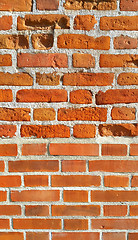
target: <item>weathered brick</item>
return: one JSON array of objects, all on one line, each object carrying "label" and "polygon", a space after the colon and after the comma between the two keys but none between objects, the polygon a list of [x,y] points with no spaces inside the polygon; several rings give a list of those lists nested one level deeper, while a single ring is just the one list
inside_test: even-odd
[{"label": "weathered brick", "polygon": [[[62,53],[38,53],[34,54],[30,53],[19,53],[17,59],[17,63],[18,67],[51,67],[55,68],[56,67],[60,68],[64,68],[68,67],[68,58],[66,54]],[[3,56],[5,56],[4,54]]]},{"label": "weathered brick", "polygon": [[51,90],[43,89],[25,89],[23,90],[19,90],[17,93],[16,98],[17,102],[67,102],[67,91],[63,89],[49,89]]},{"label": "weathered brick", "polygon": [[32,44],[34,49],[44,50],[47,49],[51,49],[53,46],[54,39],[52,34],[34,34],[31,36]]},{"label": "weathered brick", "polygon": [[55,73],[51,73],[45,74],[47,73],[39,74],[41,73],[36,73],[36,82],[40,85],[48,85],[52,86],[59,85],[60,81],[60,76]]},{"label": "weathered brick", "polygon": [[88,10],[115,10],[117,7],[116,0],[112,0],[108,2],[105,0],[106,1],[99,0],[101,1],[96,0],[94,1],[88,0],[88,1],[72,0],[66,0],[64,5],[65,9],[72,10],[79,10],[83,9]]},{"label": "weathered brick", "polygon": [[138,2],[134,0],[135,1],[131,0],[120,0],[120,10],[123,11],[138,11]]},{"label": "weathered brick", "polygon": [[131,137],[138,136],[138,124],[129,124],[125,123],[127,124],[100,124],[99,127],[99,132],[101,136],[127,136]]},{"label": "weathered brick", "polygon": [[12,16],[1,16],[0,19],[0,30],[10,30],[12,27]]},{"label": "weathered brick", "polygon": [[138,73],[134,73],[130,72],[128,73],[123,73],[119,74],[117,81],[118,84],[121,85],[138,85]]},{"label": "weathered brick", "polygon": [[33,118],[34,120],[43,121],[50,121],[55,120],[55,118],[56,114],[54,109],[52,108],[37,108],[39,109],[34,109],[33,114]]},{"label": "weathered brick", "polygon": [[50,0],[52,1],[46,0],[38,0],[36,1],[37,5],[37,9],[42,10],[57,10],[59,5],[59,0]]},{"label": "weathered brick", "polygon": [[135,120],[135,108],[122,107],[118,108],[119,107],[114,107],[111,112],[112,119],[115,120]]},{"label": "weathered brick", "polygon": [[74,53],[73,56],[73,61],[72,59],[73,63],[73,67],[78,68],[91,68],[95,67],[95,58],[90,54],[86,54]]},{"label": "weathered brick", "polygon": [[68,73],[63,76],[63,85],[80,86],[103,86],[112,85],[114,77],[114,74],[112,73]]},{"label": "weathered brick", "polygon": [[24,108],[0,108],[0,120],[7,121],[30,121],[30,117],[29,112],[30,114],[30,109]]},{"label": "weathered brick", "polygon": [[1,89],[0,90],[0,102],[12,102],[13,100],[12,90],[8,89],[3,89],[5,90]]},{"label": "weathered brick", "polygon": [[101,54],[100,57],[100,66],[102,69],[103,67],[106,68],[123,67],[136,68],[138,67],[138,55],[126,54],[115,54],[117,55],[111,54]]},{"label": "weathered brick", "polygon": [[107,156],[126,156],[127,154],[127,145],[121,144],[102,144],[102,155]]},{"label": "weathered brick", "polygon": [[12,66],[12,56],[9,54],[1,55],[0,53],[0,66]]},{"label": "weathered brick", "polygon": [[138,16],[117,16],[113,17],[101,17],[100,20],[100,29],[103,30],[109,31],[110,30],[123,30],[134,31],[138,30],[138,26],[137,22],[138,20]]},{"label": "weathered brick", "polygon": [[116,37],[114,39],[114,48],[117,49],[136,49],[137,47],[137,38],[134,38],[126,36],[120,35],[122,36]]},{"label": "weathered brick", "polygon": [[17,128],[16,126],[12,125],[0,125],[0,137],[7,137],[11,138],[15,136]]},{"label": "weathered brick", "polygon": [[74,29],[77,30],[85,30],[89,31],[93,29],[95,24],[97,23],[97,22],[94,15],[77,15],[74,20]]},{"label": "weathered brick", "polygon": [[96,134],[96,127],[95,125],[87,124],[77,124],[79,125],[75,125],[73,128],[73,136],[77,138],[94,138]]},{"label": "weathered brick", "polygon": [[70,92],[70,102],[74,104],[88,104],[92,103],[92,95],[91,91],[83,89],[79,89],[81,90],[75,90]]},{"label": "weathered brick", "polygon": [[55,14],[33,15],[29,14],[31,15],[25,15],[25,17],[23,18],[19,16],[17,19],[17,26],[18,30],[39,30],[62,29],[69,29],[70,27],[70,19],[68,16],[59,14]]},{"label": "weathered brick", "polygon": [[89,121],[106,121],[107,117],[107,109],[103,108],[96,108],[87,107],[83,108],[73,108],[65,109],[67,108],[62,108],[58,110],[58,120],[61,121],[74,121],[78,120]]},{"label": "weathered brick", "polygon": [[59,36],[58,37],[57,42],[58,48],[78,49],[94,49],[105,50],[109,50],[110,48],[110,37],[103,36],[96,38],[82,34],[63,34]]},{"label": "weathered brick", "polygon": [[2,34],[4,35],[0,35],[0,49],[28,49],[29,47],[29,37],[24,35],[6,35]]},{"label": "weathered brick", "polygon": [[122,103],[133,103],[138,102],[138,90],[136,89],[110,89],[112,90],[108,90],[105,92],[99,91],[97,95],[96,96],[96,103],[99,105],[111,104]]},{"label": "weathered brick", "polygon": [[1,0],[0,3],[0,11],[18,11],[16,12],[25,11],[31,11],[32,5],[32,0],[20,0],[20,2],[16,0],[10,1],[12,0]]},{"label": "weathered brick", "polygon": [[0,85],[15,86],[32,86],[33,84],[33,78],[27,73],[21,73],[23,72],[17,73],[13,73],[15,74],[0,72]]}]

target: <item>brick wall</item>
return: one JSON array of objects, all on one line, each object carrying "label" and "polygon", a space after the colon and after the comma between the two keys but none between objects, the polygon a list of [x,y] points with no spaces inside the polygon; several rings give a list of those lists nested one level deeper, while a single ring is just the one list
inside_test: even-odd
[{"label": "brick wall", "polygon": [[138,74],[137,70],[138,64],[137,40],[138,20],[137,12],[138,4],[137,0],[18,0],[0,0],[0,240],[70,240],[75,239],[86,240],[138,240],[138,232],[138,118],[137,114],[138,92]]}]

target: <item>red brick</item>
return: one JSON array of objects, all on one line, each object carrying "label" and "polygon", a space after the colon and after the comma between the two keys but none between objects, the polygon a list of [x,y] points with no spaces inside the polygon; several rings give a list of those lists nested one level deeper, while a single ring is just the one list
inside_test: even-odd
[{"label": "red brick", "polygon": [[19,176],[0,176],[0,187],[5,187],[3,188],[8,187],[19,187],[21,184],[21,177]]},{"label": "red brick", "polygon": [[60,84],[60,75],[58,75],[55,73],[51,73],[45,74],[47,73],[40,74],[38,71],[36,74],[36,83],[38,83],[40,85],[46,85],[55,86]]},{"label": "red brick", "polygon": [[76,125],[73,127],[73,136],[77,138],[94,138],[96,134],[96,127],[95,125],[87,124],[81,124],[79,125],[80,124]]},{"label": "red brick", "polygon": [[104,216],[126,216],[127,214],[127,206],[125,205],[104,205],[103,211],[104,209]]},{"label": "red brick", "polygon": [[138,85],[138,74],[137,73],[133,73],[129,72],[130,73],[123,73],[119,74],[117,81],[118,84],[121,85]]},{"label": "red brick", "polygon": [[101,54],[100,57],[100,67],[103,68],[108,68],[121,67],[125,68],[123,67],[137,68],[138,66],[137,61],[138,63],[138,55],[126,54],[115,54],[117,55],[111,54]]},{"label": "red brick", "polygon": [[95,28],[94,27],[94,26],[97,22],[94,15],[77,15],[74,20],[74,29],[77,30],[85,30],[89,31]]},{"label": "red brick", "polygon": [[46,144],[23,144],[22,149],[22,155],[45,155],[46,153]]},{"label": "red brick", "polygon": [[137,240],[138,238],[138,233],[129,233],[128,236],[128,240]]},{"label": "red brick", "polygon": [[7,199],[7,192],[5,191],[0,191],[0,202],[6,201]]},{"label": "red brick", "polygon": [[64,190],[63,196],[64,202],[88,202],[88,191],[76,190],[75,191],[71,190]]},{"label": "red brick", "polygon": [[76,156],[74,155],[83,156],[98,156],[99,154],[99,145],[97,144],[76,144],[60,143],[62,144],[55,143],[51,143],[49,147],[50,155],[63,155],[67,156],[65,155]]},{"label": "red brick", "polygon": [[135,120],[135,112],[136,114],[135,108],[121,107],[113,107],[112,112],[111,110],[111,115],[113,120]]},{"label": "red brick", "polygon": [[1,89],[0,90],[0,102],[12,102],[13,100],[12,90],[8,89],[3,89],[5,90]]},{"label": "red brick", "polygon": [[30,53],[20,53],[19,55],[18,53],[17,63],[18,67],[51,67],[56,68],[54,67],[63,68],[67,68],[68,66],[68,59],[66,54],[62,53],[38,53],[34,54]]},{"label": "red brick", "polygon": [[63,85],[69,86],[67,85],[74,86],[104,86],[111,85],[113,83],[114,75],[113,73],[88,73],[84,72],[86,73],[70,73],[64,74],[63,79]]},{"label": "red brick", "polygon": [[114,156],[126,156],[127,154],[127,145],[119,144],[103,144],[102,147],[102,155],[107,156],[111,156],[109,155]]},{"label": "red brick", "polygon": [[101,191],[96,190],[98,191],[92,191],[92,196],[91,198],[92,202],[134,202],[138,200],[138,192],[136,191],[115,191],[111,190]]},{"label": "red brick", "polygon": [[26,235],[26,240],[41,240],[39,239],[49,240],[49,233],[47,232],[27,232]]},{"label": "red brick", "polygon": [[136,89],[110,89],[112,90],[108,90],[105,92],[99,91],[97,95],[96,96],[96,103],[99,105],[122,103],[133,103],[138,102],[138,90]]},{"label": "red brick", "polygon": [[11,138],[15,136],[17,128],[16,126],[12,125],[0,125],[0,137],[7,137]]},{"label": "red brick", "polygon": [[57,232],[59,233],[52,233],[52,237],[53,235],[52,239],[55,240],[67,240],[78,239],[83,240],[81,239],[86,240],[99,240],[99,233],[95,232],[59,232],[61,233]]},{"label": "red brick", "polygon": [[100,206],[98,205],[52,205],[52,216],[74,216],[72,217],[77,216],[99,216],[100,214]]},{"label": "red brick", "polygon": [[0,229],[10,229],[10,224],[9,219],[0,219]]},{"label": "red brick", "polygon": [[89,171],[90,171],[94,172],[93,171],[110,172],[138,172],[138,161],[134,160],[136,161],[130,160],[131,161],[127,160],[95,160],[97,161],[92,160],[94,161],[89,161]]},{"label": "red brick", "polygon": [[67,230],[88,230],[88,220],[84,219],[65,219],[64,222],[64,229]]},{"label": "red brick", "polygon": [[101,108],[95,107],[97,108],[88,107],[84,107],[86,108],[60,108],[58,111],[58,121],[75,121],[79,120],[86,121],[106,121],[107,119],[107,109],[105,108]]},{"label": "red brick", "polygon": [[99,186],[100,184],[100,180],[101,182],[100,176],[81,175],[69,175],[63,176],[59,175],[56,175],[52,176],[52,187],[71,187],[73,186],[78,187],[82,187]]},{"label": "red brick", "polygon": [[138,136],[138,124],[100,124],[99,127],[99,134],[102,136],[127,136],[131,137]]},{"label": "red brick", "polygon": [[86,170],[86,161],[84,160],[63,160],[61,163],[62,168],[62,172],[85,172]]},{"label": "red brick", "polygon": [[26,219],[13,219],[13,228],[16,229],[61,229],[61,220],[59,219],[28,219],[24,218]]},{"label": "red brick", "polygon": [[17,144],[0,144],[0,156],[17,156]]},{"label": "red brick", "polygon": [[136,219],[93,219],[92,224],[92,229],[121,229],[119,230],[124,229],[138,229],[138,220]]},{"label": "red brick", "polygon": [[91,68],[95,67],[95,58],[90,54],[84,54],[78,53],[74,53],[72,56],[73,59],[72,60],[73,67],[78,68]]},{"label": "red brick", "polygon": [[12,56],[10,54],[6,54],[4,55],[0,55],[0,66],[12,66]]},{"label": "red brick", "polygon": [[0,172],[4,172],[5,166],[4,161],[0,161]]},{"label": "red brick", "polygon": [[105,50],[109,50],[110,48],[110,37],[103,36],[96,38],[82,34],[63,34],[59,36],[58,36],[57,40],[57,44],[58,48],[76,49],[92,49]]},{"label": "red brick", "polygon": [[103,30],[109,31],[110,30],[124,30],[133,31],[138,30],[137,19],[138,21],[138,16],[121,16],[109,17],[105,17],[105,16],[100,18],[100,29]]},{"label": "red brick", "polygon": [[109,233],[105,232],[103,234],[103,240],[125,240],[126,238],[126,234],[122,232],[107,232]]},{"label": "red brick", "polygon": [[[0,215],[8,215],[6,216],[13,215],[21,215],[21,207],[17,205],[0,205]],[[1,240],[1,235],[0,238]]]},{"label": "red brick", "polygon": [[131,205],[130,208],[130,216],[138,216],[138,205]]},{"label": "red brick", "polygon": [[138,11],[138,2],[134,0],[135,1],[131,0],[120,0],[120,10],[123,11]]},{"label": "red brick", "polygon": [[114,40],[114,48],[117,49],[136,49],[137,47],[137,38],[133,38],[126,36],[120,35],[119,37],[115,37]]},{"label": "red brick", "polygon": [[130,155],[133,156],[138,156],[138,144],[130,144]]},{"label": "red brick", "polygon": [[49,206],[45,205],[41,206],[43,205],[32,205],[34,206],[28,205],[30,206],[25,206],[25,216],[49,216]]},{"label": "red brick", "polygon": [[59,5],[59,0],[51,0],[49,3],[49,0],[38,0],[36,1],[37,5],[37,9],[42,10],[57,10]]},{"label": "red brick", "polygon": [[41,201],[39,202],[46,201],[59,201],[59,190],[25,190],[21,191],[11,191],[11,201],[14,202],[26,202]]},{"label": "red brick", "polygon": [[20,0],[20,2],[16,0],[10,1],[12,0],[1,0],[0,5],[0,11],[18,11],[16,12],[20,11],[18,12],[23,11],[31,11],[32,5],[32,1],[30,0]]},{"label": "red brick", "polygon": [[126,176],[105,176],[104,179],[104,183],[105,187],[129,187],[129,178]]},{"label": "red brick", "polygon": [[33,78],[27,73],[13,73],[15,74],[0,72],[0,85],[15,86],[32,86],[33,84]]},{"label": "red brick", "polygon": [[18,90],[16,98],[17,102],[67,102],[67,91],[63,89],[51,89],[49,90],[45,89],[26,89],[22,90]]},{"label": "red brick", "polygon": [[138,176],[132,176],[131,182],[131,186],[134,187],[138,187]]},{"label": "red brick", "polygon": [[59,161],[57,160],[24,160],[26,161],[20,160],[22,161],[9,161],[9,172],[57,172],[59,169]]},{"label": "red brick", "polygon": [[31,175],[26,175],[25,177],[24,175],[24,180],[25,186],[33,187],[42,186],[48,186],[48,176],[36,175],[38,176],[34,175],[35,176]]},{"label": "red brick", "polygon": [[30,121],[30,117],[29,112],[30,114],[30,109],[26,108],[0,108],[0,120],[5,121]]},{"label": "red brick", "polygon": [[17,232],[18,233],[14,232],[0,232],[0,240],[24,240],[24,238],[23,233]]},{"label": "red brick", "polygon": [[12,16],[1,16],[0,19],[0,30],[10,30],[12,27]]},{"label": "red brick", "polygon": [[79,89],[81,90],[75,90],[70,92],[70,102],[74,104],[91,104],[92,102],[92,95],[91,91],[83,89]]}]

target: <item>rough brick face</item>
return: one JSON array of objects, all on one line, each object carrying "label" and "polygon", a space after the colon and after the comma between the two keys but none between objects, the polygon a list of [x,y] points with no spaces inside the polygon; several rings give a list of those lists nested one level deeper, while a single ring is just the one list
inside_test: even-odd
[{"label": "rough brick face", "polygon": [[138,65],[137,42],[138,20],[137,12],[138,8],[137,0],[0,0],[0,240],[117,240],[138,240],[138,234],[138,87]]}]

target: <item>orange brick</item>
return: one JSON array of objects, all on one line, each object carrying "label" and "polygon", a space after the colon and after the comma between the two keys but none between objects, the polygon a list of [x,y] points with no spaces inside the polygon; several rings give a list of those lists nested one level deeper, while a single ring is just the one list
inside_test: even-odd
[{"label": "orange brick", "polygon": [[121,0],[120,3],[120,10],[123,11],[138,11],[138,5],[137,1],[129,0]]},{"label": "orange brick", "polygon": [[126,176],[105,176],[104,179],[104,183],[105,187],[128,187],[129,185],[129,178]]},{"label": "orange brick", "polygon": [[[17,205],[0,205],[0,215],[8,215],[6,216],[11,215],[21,215],[21,207]],[[0,238],[1,240],[1,235]]]},{"label": "orange brick", "polygon": [[130,73],[123,73],[119,74],[117,81],[118,84],[121,85],[138,85],[138,74],[137,73],[133,73],[129,72]]},{"label": "orange brick", "polygon": [[96,38],[82,34],[63,34],[59,36],[58,35],[57,44],[58,48],[76,49],[92,49],[105,50],[109,50],[110,48],[110,37],[103,36]]},{"label": "orange brick", "polygon": [[92,102],[92,95],[91,91],[83,89],[79,89],[81,90],[75,90],[70,92],[70,102],[74,104],[91,104]]},{"label": "orange brick", "polygon": [[130,216],[138,216],[138,205],[131,205],[130,208]]},{"label": "orange brick", "polygon": [[31,38],[33,47],[34,49],[43,50],[47,50],[52,48],[53,47],[54,39],[52,34],[32,34]]},{"label": "orange brick", "polygon": [[5,121],[30,121],[30,117],[29,112],[30,114],[30,109],[26,108],[0,108],[0,120]]},{"label": "orange brick", "polygon": [[49,3],[49,0],[38,0],[36,1],[37,5],[37,9],[42,10],[57,10],[59,5],[59,0],[51,0]]},{"label": "orange brick", "polygon": [[85,172],[86,170],[86,161],[84,160],[64,160],[61,162],[62,166],[62,172]]},{"label": "orange brick", "polygon": [[138,229],[138,220],[136,219],[93,219],[92,224],[92,229],[118,229],[122,230],[123,229],[128,229],[128,225],[129,227],[129,229]]},{"label": "orange brick", "polygon": [[67,230],[87,230],[88,228],[88,220],[84,219],[65,219],[64,222],[64,229]]},{"label": "orange brick", "polygon": [[5,191],[0,191],[0,202],[6,201],[7,199],[7,192]]},{"label": "orange brick", "polygon": [[73,136],[77,138],[94,138],[96,134],[96,127],[95,125],[87,124],[88,125],[84,124],[77,124],[79,125],[75,125],[73,128]]},{"label": "orange brick", "polygon": [[19,176],[0,176],[0,187],[19,187],[21,184],[21,177]]},{"label": "orange brick", "polygon": [[9,240],[24,240],[24,238],[23,233],[17,232],[18,233],[14,232],[0,232],[0,240],[4,240],[2,239]]},{"label": "orange brick", "polygon": [[59,219],[13,219],[13,228],[16,229],[61,229],[61,220]]},{"label": "orange brick", "polygon": [[38,83],[40,85],[46,85],[55,86],[60,84],[60,76],[55,73],[51,73],[45,74],[47,73],[40,74],[38,71],[36,74],[36,83]]},{"label": "orange brick", "polygon": [[99,240],[99,233],[95,232],[59,232],[57,233],[55,232],[51,235],[53,236],[52,239],[55,240],[67,240],[78,239],[89,240],[93,239],[94,240]]},{"label": "orange brick", "polygon": [[17,0],[13,0],[11,3],[11,0],[1,0],[0,5],[0,11],[18,11],[16,12],[20,11],[18,12],[23,11],[31,11],[32,5],[32,1],[30,0],[21,0],[19,3]]},{"label": "orange brick", "polygon": [[0,72],[0,85],[15,86],[32,86],[33,84],[33,78],[27,73],[13,73],[15,74]]},{"label": "orange brick", "polygon": [[67,91],[63,89],[51,89],[49,90],[45,89],[26,89],[22,90],[18,90],[16,98],[17,102],[67,102]]},{"label": "orange brick", "polygon": [[0,30],[10,30],[12,27],[12,16],[1,16],[0,19]]},{"label": "orange brick", "polygon": [[11,201],[14,202],[26,202],[41,201],[39,202],[46,201],[59,201],[59,191],[57,190],[24,190],[22,191],[11,191]]},{"label": "orange brick", "polygon": [[102,155],[107,156],[111,156],[109,155],[114,156],[126,156],[127,154],[127,145],[121,144],[103,144],[102,147]]},{"label": "orange brick", "polygon": [[0,172],[4,172],[5,166],[4,161],[0,161]]},{"label": "orange brick", "polygon": [[89,31],[95,28],[94,27],[94,26],[97,22],[94,15],[77,15],[74,20],[74,29],[77,30],[85,30]]},{"label": "orange brick", "polygon": [[5,90],[1,89],[0,90],[0,102],[12,102],[13,100],[12,90],[8,89],[3,89]]},{"label": "orange brick", "polygon": [[138,236],[138,233],[129,233],[128,238],[128,240],[137,240]]},{"label": "orange brick", "polygon": [[18,53],[17,63],[18,67],[50,67],[67,68],[68,66],[68,59],[66,54],[58,53],[38,53],[34,54],[28,53],[20,53],[19,55]]},{"label": "orange brick", "polygon": [[104,216],[126,216],[127,214],[127,206],[125,205],[105,205],[103,209],[104,209]]},{"label": "orange brick", "polygon": [[20,160],[22,161],[9,161],[9,172],[57,172],[59,169],[59,161],[57,160],[24,160],[26,161]]},{"label": "orange brick", "polygon": [[52,215],[55,216],[99,216],[100,214],[100,206],[98,205],[53,205],[52,208]]},{"label": "orange brick", "polygon": [[52,108],[37,108],[39,109],[34,109],[33,114],[33,116],[34,120],[43,121],[50,121],[55,120],[55,116],[56,114],[54,109]]},{"label": "orange brick", "polygon": [[90,54],[84,54],[74,53],[72,57],[73,57],[72,61],[73,67],[78,68],[91,68],[95,67],[95,58]]},{"label": "orange brick", "polygon": [[131,186],[134,187],[138,187],[138,176],[132,176],[131,182]]},{"label": "orange brick", "polygon": [[49,240],[49,233],[47,232],[27,232],[26,235],[26,240],[38,240],[42,239]]},{"label": "orange brick", "polygon": [[10,137],[10,138],[14,137],[16,133],[17,127],[13,125],[0,125],[0,137]]},{"label": "orange brick", "polygon": [[111,0],[110,2],[106,2],[95,0],[94,2],[90,0],[85,1],[85,2],[77,0],[66,0],[64,5],[65,9],[70,10],[82,10],[80,9],[85,10],[115,10],[117,7],[116,0]]},{"label": "orange brick", "polygon": [[26,175],[25,177],[24,175],[24,180],[25,186],[33,187],[40,186],[48,186],[48,176],[36,175],[38,176],[34,175],[35,176],[31,175]]},{"label": "orange brick", "polygon": [[130,144],[130,155],[133,156],[138,156],[138,144]]},{"label": "orange brick", "polygon": [[73,156],[77,155],[82,156],[98,156],[99,154],[99,145],[97,144],[70,144],[64,143],[66,144],[62,143],[61,144],[55,143],[51,143],[49,147],[50,155],[69,155]]},{"label": "orange brick", "polygon": [[0,49],[17,49],[15,50],[20,49],[28,49],[29,47],[29,37],[25,35],[11,35],[1,34],[0,37]]},{"label": "orange brick", "polygon": [[46,153],[46,144],[23,144],[22,149],[22,155],[45,155]]},{"label": "orange brick", "polygon": [[12,56],[10,54],[6,54],[4,55],[0,55],[0,66],[12,66]]},{"label": "orange brick", "polygon": [[121,107],[117,108],[119,107],[113,107],[112,112],[111,110],[111,115],[113,120],[135,120],[135,108]]},{"label": "orange brick", "polygon": [[63,79],[63,85],[69,86],[67,85],[74,86],[104,86],[111,85],[113,83],[114,75],[113,73],[88,73],[84,72],[86,73],[70,73],[64,74]]},{"label": "orange brick", "polygon": [[0,219],[0,229],[10,229],[10,224],[9,219]]},{"label": "orange brick", "polygon": [[101,17],[100,20],[100,29],[103,30],[109,31],[110,30],[124,30],[133,31],[138,30],[137,19],[138,21],[138,16],[116,16],[114,17]]},{"label": "orange brick", "polygon": [[34,206],[28,205],[30,206],[25,206],[25,215],[28,216],[49,216],[49,206],[45,205],[41,206],[43,205],[32,205]]},{"label": "orange brick", "polygon": [[126,238],[126,234],[122,232],[114,232],[110,233],[112,232],[105,233],[104,231],[103,236],[103,240],[112,240],[110,239],[115,240],[117,239],[118,240],[125,240]]},{"label": "orange brick", "polygon": [[17,144],[0,144],[0,156],[17,156]]},{"label": "orange brick", "polygon": [[75,186],[82,187],[99,186],[101,180],[99,176],[81,175],[82,176],[78,175],[69,175],[63,176],[59,175],[55,175],[53,176],[52,177],[52,187],[68,187]]},{"label": "orange brick", "polygon": [[88,202],[88,191],[84,191],[80,190],[81,191],[77,190],[73,191],[74,190],[64,190],[63,196],[64,200],[64,202]]},{"label": "orange brick", "polygon": [[102,136],[130,136],[128,137],[138,136],[138,124],[100,124],[99,127],[99,134]]},{"label": "orange brick", "polygon": [[136,49],[137,47],[137,38],[133,38],[126,36],[120,35],[122,36],[116,37],[114,39],[114,48],[117,49]]}]

